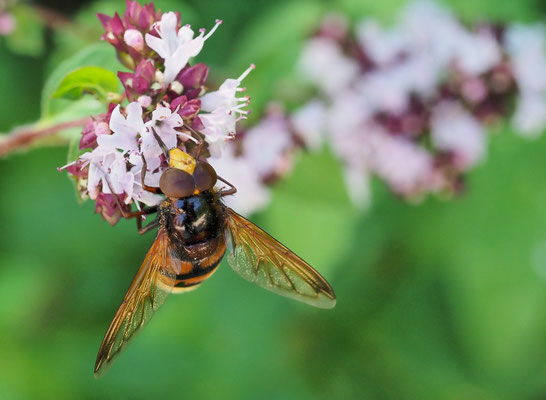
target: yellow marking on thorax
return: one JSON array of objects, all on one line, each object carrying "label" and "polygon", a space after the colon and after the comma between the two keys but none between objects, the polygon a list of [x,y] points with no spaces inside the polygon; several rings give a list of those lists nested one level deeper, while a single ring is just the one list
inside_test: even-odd
[{"label": "yellow marking on thorax", "polygon": [[169,165],[171,168],[175,168],[186,172],[191,175],[192,175],[195,169],[196,164],[196,160],[192,156],[178,148],[172,148],[169,153],[170,156]]}]

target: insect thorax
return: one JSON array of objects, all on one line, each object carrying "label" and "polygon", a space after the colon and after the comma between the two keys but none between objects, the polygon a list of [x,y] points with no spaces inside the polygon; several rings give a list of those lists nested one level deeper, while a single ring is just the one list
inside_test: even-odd
[{"label": "insect thorax", "polygon": [[211,191],[206,191],[200,194],[176,200],[166,200],[161,207],[161,221],[168,233],[170,238],[173,243],[178,243],[185,247],[195,245],[215,239],[222,235],[223,228],[222,207],[216,194]]}]

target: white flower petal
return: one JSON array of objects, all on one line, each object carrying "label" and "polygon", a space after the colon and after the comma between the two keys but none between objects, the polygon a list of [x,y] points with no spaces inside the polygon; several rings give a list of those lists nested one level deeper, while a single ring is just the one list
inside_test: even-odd
[{"label": "white flower petal", "polygon": [[546,128],[546,93],[542,94],[540,93],[536,94],[532,93],[526,94],[524,93],[518,102],[515,114],[514,114],[512,122],[518,133],[523,136],[526,136],[531,138],[539,136]]},{"label": "white flower petal", "polygon": [[371,199],[369,176],[369,172],[361,166],[347,165],[343,171],[343,178],[349,194],[350,199],[354,206],[360,209],[365,209],[369,207]]},{"label": "white flower petal", "polygon": [[290,118],[292,124],[296,132],[303,140],[308,147],[313,150],[318,150],[322,143],[325,132],[326,116],[326,106],[321,100],[312,100],[292,114]]},{"label": "white flower petal", "polygon": [[237,194],[234,196],[227,196],[222,199],[227,206],[231,207],[240,213],[247,216],[254,212],[263,209],[268,203],[270,199],[270,192],[261,181],[259,176],[256,172],[251,163],[244,157],[235,157],[233,146],[228,146],[219,158],[209,159],[209,161],[216,171],[221,176],[237,187]]},{"label": "white flower petal", "polygon": [[199,117],[204,126],[203,133],[213,156],[218,156],[223,148],[224,143],[228,140],[235,134],[236,122],[241,119],[246,119],[248,111],[244,109],[249,103],[248,97],[237,98],[237,93],[243,91],[239,86],[244,78],[256,67],[252,63],[238,79],[227,79],[220,87],[218,91],[210,92],[201,97],[201,110],[210,112],[208,113],[200,113]]},{"label": "white flower petal", "polygon": [[287,153],[293,144],[291,136],[286,122],[282,116],[269,116],[264,119],[245,133],[242,143],[243,153],[260,177],[264,178],[271,174],[280,174],[290,167],[290,158]]},{"label": "white flower petal", "polygon": [[179,133],[174,129],[183,125],[183,121],[179,114],[171,112],[171,111],[168,107],[158,106],[152,114],[152,119],[146,123],[147,132],[142,135],[142,144],[141,149],[147,161],[152,158],[160,156],[163,152],[157,140],[153,134],[154,130],[169,150],[170,149],[177,146],[177,136]]},{"label": "white flower petal", "polygon": [[123,151],[132,151],[139,152],[137,136],[142,133],[145,129],[142,117],[142,108],[138,102],[133,102],[126,107],[127,119],[121,113],[119,104],[112,112],[109,125],[113,133],[110,135],[101,135],[97,137],[97,142],[100,147],[112,149],[119,149]]},{"label": "white flower petal", "polygon": [[440,150],[449,151],[454,152],[458,159],[457,162],[459,167],[465,169],[479,162],[483,157],[485,153],[486,141],[486,132],[480,123],[458,103],[454,102],[444,102],[433,109],[431,123],[432,133],[432,139],[435,145]]},{"label": "white flower petal", "polygon": [[341,91],[349,87],[350,83],[358,76],[359,71],[359,67],[356,62],[343,55],[340,47],[335,41],[325,38],[314,38],[308,42],[304,49],[301,57],[299,61],[299,68],[307,79],[314,83],[328,94],[332,94],[336,92]]},{"label": "white flower petal", "polygon": [[164,75],[164,83],[169,84],[175,80],[177,75],[188,62],[190,58],[196,56],[201,51],[205,41],[215,30],[222,21],[218,21],[211,31],[205,37],[204,32],[194,38],[194,31],[188,26],[183,26],[177,31],[177,16],[172,12],[164,13],[161,20],[157,25],[157,30],[160,38],[146,33],[145,40],[149,47],[153,49],[160,57],[164,59],[165,68]]},{"label": "white flower petal", "polygon": [[146,34],[145,39],[146,42],[148,46],[156,52],[161,58],[165,59],[168,55],[168,48],[166,44],[163,40],[162,38],[154,36],[150,34]]}]

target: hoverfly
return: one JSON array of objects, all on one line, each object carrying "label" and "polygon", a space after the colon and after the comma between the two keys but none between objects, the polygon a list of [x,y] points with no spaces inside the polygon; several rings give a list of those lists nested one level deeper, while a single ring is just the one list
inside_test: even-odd
[{"label": "hoverfly", "polygon": [[[334,291],[325,279],[307,263],[264,231],[222,203],[221,198],[236,193],[236,188],[224,179],[218,176],[212,166],[198,158],[199,151],[195,158],[175,147],[169,151],[154,131],[170,167],[162,173],[158,188],[146,186],[144,182],[146,171],[145,159],[142,172],[142,184],[144,189],[167,196],[160,204],[131,213],[123,213],[126,218],[137,217],[137,226],[141,234],[158,227],[156,238],[131,284],[104,337],[97,356],[95,367],[96,377],[104,373],[134,335],[148,322],[170,293],[181,293],[194,289],[214,273],[228,248],[228,263],[242,277],[270,291],[322,308],[333,308],[336,302]],[[142,228],[142,216],[157,213],[156,219]],[[218,179],[231,188],[218,190],[214,188]]]}]

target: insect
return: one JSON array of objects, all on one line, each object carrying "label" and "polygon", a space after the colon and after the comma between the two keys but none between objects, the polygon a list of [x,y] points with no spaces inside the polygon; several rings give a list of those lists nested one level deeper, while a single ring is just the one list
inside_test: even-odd
[{"label": "insect", "polygon": [[[217,174],[211,165],[176,148],[169,151],[154,132],[170,165],[161,176],[158,189],[144,185],[146,170],[145,160],[142,173],[142,185],[147,190],[167,196],[160,204],[131,213],[124,213],[124,218],[137,217],[137,226],[141,234],[158,227],[157,236],[132,282],[104,337],[97,356],[94,375],[101,376],[139,330],[145,326],[170,293],[180,293],[194,289],[214,273],[228,248],[227,262],[242,277],[272,292],[299,300],[320,308],[333,308],[336,302],[334,291],[325,279],[308,264],[271,236],[224,204],[220,198],[236,193],[236,188]],[[142,215],[157,213],[157,219],[142,227]],[[218,179],[230,187],[219,190],[214,188]]]}]

